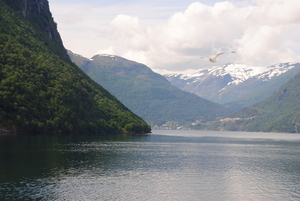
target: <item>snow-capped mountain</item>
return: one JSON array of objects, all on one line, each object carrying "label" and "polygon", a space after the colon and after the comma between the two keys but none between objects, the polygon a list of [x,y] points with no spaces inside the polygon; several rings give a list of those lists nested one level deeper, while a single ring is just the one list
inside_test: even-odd
[{"label": "snow-capped mountain", "polygon": [[264,67],[252,66],[241,64],[227,64],[220,66],[215,66],[208,69],[204,69],[192,74],[168,74],[164,75],[170,82],[170,83],[179,88],[186,91],[197,94],[199,96],[213,101],[222,104],[233,101],[248,94],[254,90],[265,84],[271,80],[283,74],[292,69],[300,63],[280,63],[268,67]]}]

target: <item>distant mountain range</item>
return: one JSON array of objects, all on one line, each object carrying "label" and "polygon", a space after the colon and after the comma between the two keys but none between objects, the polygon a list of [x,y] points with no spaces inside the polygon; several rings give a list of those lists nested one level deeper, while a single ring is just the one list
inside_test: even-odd
[{"label": "distant mountain range", "polygon": [[[201,81],[212,91],[209,93],[214,94],[213,89],[222,89],[221,98],[225,92],[235,96],[235,103],[225,106],[235,108],[231,105],[237,105],[240,110],[230,114],[224,107],[192,94],[181,90],[173,86],[162,76],[153,72],[147,66],[120,57],[109,55],[97,55],[89,59],[83,57],[69,52],[71,59],[85,72],[93,79],[106,88],[130,109],[145,119],[150,125],[162,124],[168,121],[194,129],[221,130],[261,131],[270,132],[300,132],[300,81],[299,64],[293,63],[287,63],[279,64],[264,68],[254,67],[248,67],[244,65],[230,64],[201,71],[197,75],[187,76],[181,75],[181,79],[177,79],[178,83],[183,82],[193,84]],[[246,95],[236,98],[243,90],[247,91]],[[176,78],[177,76],[168,75],[167,77]],[[235,88],[239,91],[234,94]],[[247,108],[242,105],[249,105]],[[223,83],[219,81],[223,79]]]},{"label": "distant mountain range", "polygon": [[199,96],[218,103],[227,105],[231,110],[237,110],[263,100],[270,95],[291,78],[300,71],[299,63],[282,63],[266,67],[259,67],[240,64],[228,64],[220,66],[216,66],[208,69],[204,69],[192,74],[169,74],[163,75],[169,80],[171,84],[181,89],[198,95]]},{"label": "distant mountain range", "polygon": [[201,98],[194,94],[180,90],[172,85],[161,75],[154,72],[148,67],[142,64],[122,58],[122,57],[110,55],[96,55],[89,59],[73,53],[70,50],[68,53],[72,61],[76,64],[95,81],[105,88],[122,102],[126,106],[135,113],[140,116],[151,125],[162,125],[168,122],[175,122],[180,123],[177,125],[191,125],[191,123],[196,121],[203,123],[228,114],[228,111],[225,107],[202,98]]}]

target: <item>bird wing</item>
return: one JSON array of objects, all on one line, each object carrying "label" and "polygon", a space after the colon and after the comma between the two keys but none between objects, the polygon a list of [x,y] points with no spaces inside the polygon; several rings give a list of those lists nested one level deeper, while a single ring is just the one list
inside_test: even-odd
[{"label": "bird wing", "polygon": [[[219,53],[216,55],[212,57],[207,57],[205,56],[199,57],[193,60],[187,62],[186,64],[190,63],[195,60],[203,58],[207,58],[212,60],[210,61],[214,63],[215,61],[216,63],[216,58],[222,54],[229,53],[227,52],[222,52],[220,53]],[[237,53],[235,51],[231,51],[230,53]]]},{"label": "bird wing", "polygon": [[215,56],[216,59],[219,55],[227,53],[237,53],[234,51],[230,51],[232,52],[223,52],[219,53],[216,55]]},{"label": "bird wing", "polygon": [[193,61],[203,58],[208,58],[210,57],[201,56],[203,57],[199,57],[190,61],[189,61],[185,64],[191,63]]},{"label": "bird wing", "polygon": [[220,52],[222,53],[218,53],[218,54],[213,57],[216,58],[220,55],[225,53],[227,52]]}]

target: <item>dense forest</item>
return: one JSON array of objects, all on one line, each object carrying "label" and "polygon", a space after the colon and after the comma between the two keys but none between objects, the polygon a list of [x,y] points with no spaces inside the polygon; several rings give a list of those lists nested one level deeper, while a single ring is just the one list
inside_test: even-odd
[{"label": "dense forest", "polygon": [[70,60],[63,46],[49,10],[48,1],[44,0],[32,1],[34,0],[28,0],[25,9],[22,0],[16,1],[0,0],[0,47],[1,51],[0,58],[0,122],[2,129],[8,129],[26,131],[38,131],[81,132],[122,132],[126,131],[143,132],[150,132],[151,128],[146,122],[133,113],[102,87],[93,81],[74,64]]}]

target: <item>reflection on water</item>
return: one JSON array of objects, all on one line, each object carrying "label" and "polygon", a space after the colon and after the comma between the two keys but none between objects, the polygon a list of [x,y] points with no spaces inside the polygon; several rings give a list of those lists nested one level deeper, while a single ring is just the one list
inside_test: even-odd
[{"label": "reflection on water", "polygon": [[300,135],[290,134],[251,133],[219,132],[192,131],[153,131],[152,135],[69,135],[65,136],[61,135],[4,135],[0,136],[0,200],[143,200],[296,200],[300,199],[300,189],[299,185],[300,177]]}]

